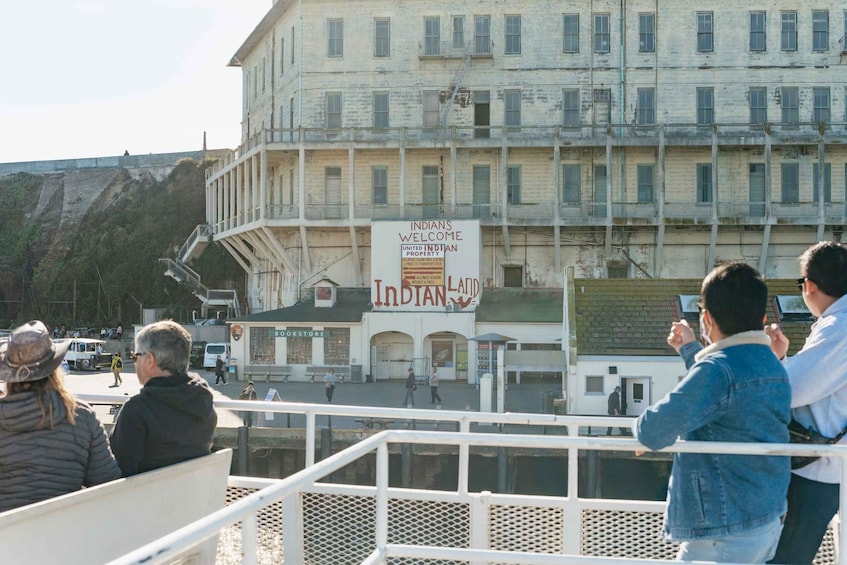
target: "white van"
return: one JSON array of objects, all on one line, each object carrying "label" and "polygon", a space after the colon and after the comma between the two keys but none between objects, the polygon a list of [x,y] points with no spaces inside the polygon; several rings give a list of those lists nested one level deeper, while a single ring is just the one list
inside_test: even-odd
[{"label": "white van", "polygon": [[208,370],[212,370],[215,368],[217,356],[221,356],[225,364],[228,362],[230,355],[230,343],[207,343],[205,347],[203,367]]}]

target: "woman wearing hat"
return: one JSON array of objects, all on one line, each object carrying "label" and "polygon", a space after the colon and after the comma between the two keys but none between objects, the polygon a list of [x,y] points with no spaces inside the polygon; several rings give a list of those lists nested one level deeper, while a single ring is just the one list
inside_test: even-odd
[{"label": "woman wearing hat", "polygon": [[0,398],[0,468],[2,472],[0,483],[0,512],[78,490],[83,486],[97,485],[120,477],[120,470],[110,450],[104,428],[89,405],[77,401],[64,387],[61,363],[71,340],[56,345],[41,321],[31,321],[13,331],[8,339],[0,343],[0,379],[6,383],[6,395]]}]

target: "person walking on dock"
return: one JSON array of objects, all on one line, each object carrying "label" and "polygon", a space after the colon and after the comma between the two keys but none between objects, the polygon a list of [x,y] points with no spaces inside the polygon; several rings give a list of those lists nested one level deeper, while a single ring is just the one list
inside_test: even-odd
[{"label": "person walking on dock", "polygon": [[332,400],[337,380],[334,369],[330,368],[324,377],[325,389],[325,395],[327,399],[328,403],[332,403]]},{"label": "person walking on dock", "polygon": [[435,404],[437,402],[440,406],[442,400],[438,392],[439,382],[439,378],[437,366],[434,363],[432,367],[432,372],[429,379],[429,383],[431,395],[431,404]]},{"label": "person walking on dock", "polygon": [[414,392],[417,388],[416,381],[416,377],[412,368],[409,366],[407,377],[405,383],[406,392],[404,401],[403,406],[410,407],[414,407]]},{"label": "person walking on dock", "polygon": [[114,382],[113,387],[119,387],[122,383],[121,372],[123,368],[123,362],[121,356],[119,352],[114,352],[112,358],[110,368],[113,374],[114,378]]}]

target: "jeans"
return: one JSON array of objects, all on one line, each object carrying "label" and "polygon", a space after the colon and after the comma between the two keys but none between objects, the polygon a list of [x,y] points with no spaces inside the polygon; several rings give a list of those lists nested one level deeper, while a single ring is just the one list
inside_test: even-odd
[{"label": "jeans", "polygon": [[442,400],[438,392],[438,386],[430,386],[431,398],[431,403],[435,403],[436,401],[441,404]]},{"label": "jeans", "polygon": [[741,563],[764,563],[773,556],[777,545],[782,527],[781,518],[777,518],[764,525],[739,534],[707,539],[691,540],[682,543],[676,561],[709,561]]},{"label": "jeans", "polygon": [[414,406],[414,389],[412,388],[407,388],[405,397],[403,405],[406,406]]},{"label": "jeans", "polygon": [[839,508],[839,484],[823,483],[811,480],[792,474],[788,492],[788,509],[783,530],[776,553],[770,562],[784,564],[811,564],[816,555],[829,523]]}]

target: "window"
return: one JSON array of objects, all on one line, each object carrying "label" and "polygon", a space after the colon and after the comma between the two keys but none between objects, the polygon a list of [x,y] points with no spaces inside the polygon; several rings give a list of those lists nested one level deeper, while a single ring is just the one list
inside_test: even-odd
[{"label": "window", "polygon": [[324,363],[328,365],[348,365],[350,361],[349,351],[350,347],[350,328],[324,328]]},{"label": "window", "polygon": [[333,58],[338,58],[343,57],[343,19],[328,19],[328,57]]},{"label": "window", "polygon": [[563,53],[579,53],[579,14],[565,14],[563,17]]},{"label": "window", "polygon": [[651,125],[656,123],[655,106],[655,88],[639,88],[637,91],[637,100],[636,122],[640,125]]},{"label": "window", "polygon": [[275,338],[272,332],[266,327],[248,327],[250,348],[250,364],[273,364],[275,359]]},{"label": "window", "polygon": [[389,128],[389,94],[386,92],[375,92],[373,95],[373,127],[380,129]]},{"label": "window", "polygon": [[639,164],[637,167],[637,199],[638,203],[650,203],[654,202],[655,168],[654,164]]},{"label": "window", "polygon": [[562,167],[562,202],[566,204],[579,204],[581,201],[581,166],[578,164],[564,164]]},{"label": "window", "polygon": [[799,89],[796,87],[782,87],[780,100],[781,108],[781,121],[786,124],[797,124],[799,121]]},{"label": "window", "polygon": [[465,45],[464,32],[464,25],[465,21],[464,16],[452,16],[452,45],[454,49],[463,49]]},{"label": "window", "polygon": [[580,126],[580,93],[579,89],[565,89],[563,92],[563,126]]},{"label": "window", "polygon": [[696,189],[697,193],[697,203],[711,203],[713,198],[712,189],[712,166],[709,162],[708,164],[698,163],[696,166],[696,181],[697,185]]},{"label": "window", "polygon": [[624,279],[629,277],[629,267],[627,262],[623,261],[608,261],[606,265],[607,269],[607,278],[612,279]]},{"label": "window", "polygon": [[712,52],[714,49],[714,39],[713,16],[713,12],[697,12],[697,52]]},{"label": "window", "polygon": [[387,193],[388,191],[388,168],[385,166],[372,166],[372,201],[374,205],[384,205],[388,203]]},{"label": "window", "polygon": [[505,54],[521,54],[521,16],[517,15],[505,15]]},{"label": "window", "polygon": [[812,51],[827,51],[829,48],[829,15],[828,11],[812,11]]},{"label": "window", "polygon": [[337,129],[342,127],[342,102],[341,93],[326,93],[326,127],[329,129]]},{"label": "window", "polygon": [[827,87],[817,87],[813,89],[813,98],[814,102],[812,120],[815,123],[828,123],[830,119],[830,89]]},{"label": "window", "polygon": [[285,49],[285,43],[284,38],[280,38],[280,75],[284,74]]},{"label": "window", "polygon": [[781,163],[781,199],[782,203],[799,203],[799,163]]},{"label": "window", "polygon": [[510,165],[507,169],[507,202],[510,204],[521,204],[521,166],[517,165]]},{"label": "window", "polygon": [[390,20],[387,18],[376,18],[374,21],[374,57],[390,57]]},{"label": "window", "polygon": [[[832,202],[831,189],[832,180],[831,173],[831,163],[824,163],[824,202],[828,204]],[[812,166],[813,170],[813,203],[819,203],[819,166],[818,162],[813,162]]]},{"label": "window", "polygon": [[596,14],[593,16],[594,26],[594,53],[609,53],[610,49],[610,16],[607,14]]},{"label": "window", "polygon": [[756,11],[750,13],[750,23],[749,50],[753,52],[759,52],[766,51],[766,12]]},{"label": "window", "polygon": [[639,52],[650,53],[655,52],[655,14],[651,13],[639,14]]},{"label": "window", "polygon": [[714,103],[714,90],[712,87],[696,88],[697,108],[697,124],[701,126],[708,126],[715,122]]},{"label": "window", "polygon": [[472,188],[473,218],[484,218],[489,216],[490,205],[490,167],[482,165],[473,165],[473,184]]},{"label": "window", "polygon": [[749,90],[749,106],[750,124],[763,124],[767,122],[767,89],[764,87],[751,87]]},{"label": "window", "polygon": [[490,23],[490,16],[474,16],[474,32],[475,54],[491,54]]},{"label": "window", "polygon": [[423,96],[423,126],[427,128],[438,127],[439,123],[439,91],[424,91]]},{"label": "window", "polygon": [[504,281],[503,286],[506,287],[519,288],[523,287],[523,268],[519,266],[503,266]]},{"label": "window", "polygon": [[424,55],[440,55],[440,17],[427,17],[424,20],[425,30]]},{"label": "window", "polygon": [[586,380],[585,391],[587,395],[596,394],[604,394],[604,377],[600,376],[586,376]]},{"label": "window", "polygon": [[797,51],[797,12],[791,12],[781,12],[781,49],[784,51]]},{"label": "window", "polygon": [[506,90],[504,93],[505,119],[504,124],[507,126],[521,126],[521,92],[518,90]]},{"label": "window", "polygon": [[[312,364],[312,347],[313,337],[286,337],[287,345],[287,364],[303,364],[305,365]],[[303,331],[308,332],[313,329],[310,327],[288,327],[287,330],[298,331]]]}]

